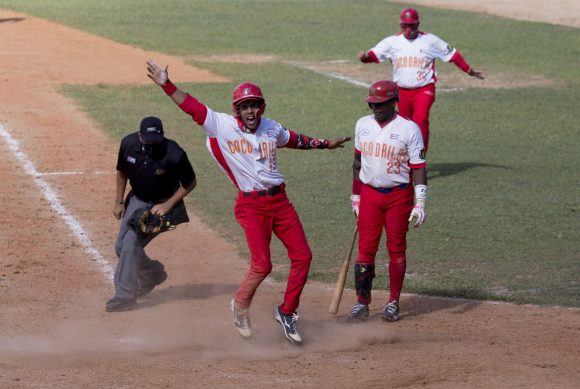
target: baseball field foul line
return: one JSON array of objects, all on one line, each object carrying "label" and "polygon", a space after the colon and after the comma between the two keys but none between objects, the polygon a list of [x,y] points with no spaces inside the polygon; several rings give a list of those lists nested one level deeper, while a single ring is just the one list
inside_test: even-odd
[{"label": "baseball field foul line", "polygon": [[114,272],[108,261],[102,256],[94,246],[87,233],[73,215],[68,212],[59,200],[56,194],[45,180],[42,179],[42,174],[38,173],[30,160],[24,152],[20,149],[18,141],[12,137],[10,133],[0,124],[0,134],[7,144],[15,157],[20,161],[27,174],[31,176],[43,195],[57,214],[63,219],[73,234],[89,256],[92,257],[108,280],[112,282]]},{"label": "baseball field foul line", "polygon": [[[346,82],[350,84],[367,88],[372,84],[357,79],[352,77],[342,75],[334,72],[324,71],[312,66],[305,65],[295,61],[286,61],[285,63],[298,68],[308,70],[326,77],[340,80]],[[442,92],[449,92],[462,91],[464,88],[441,88],[437,91]],[[336,63],[347,62],[347,60],[340,60],[336,61],[328,61],[331,63]]]}]

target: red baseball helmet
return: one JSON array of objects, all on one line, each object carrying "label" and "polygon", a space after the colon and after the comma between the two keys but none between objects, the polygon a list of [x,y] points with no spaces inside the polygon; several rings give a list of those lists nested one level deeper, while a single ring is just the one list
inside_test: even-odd
[{"label": "red baseball helmet", "polygon": [[260,118],[263,113],[264,113],[266,104],[265,103],[265,99],[261,90],[259,86],[251,83],[246,82],[239,85],[235,88],[233,92],[232,107],[234,114],[234,116],[238,117],[238,111],[237,106],[244,101],[249,100],[256,100],[260,102],[261,107],[258,114]]},{"label": "red baseball helmet", "polygon": [[374,82],[370,87],[366,101],[370,103],[382,103],[390,100],[399,98],[398,92],[398,88],[397,84],[391,81],[383,80]]},{"label": "red baseball helmet", "polygon": [[417,10],[413,8],[406,8],[401,11],[400,16],[400,24],[408,24],[412,25],[415,24],[419,24],[419,15]]},{"label": "red baseball helmet", "polygon": [[239,85],[234,89],[233,94],[232,104],[235,106],[246,100],[257,100],[262,102],[263,104],[265,100],[260,87],[254,84],[246,82]]}]

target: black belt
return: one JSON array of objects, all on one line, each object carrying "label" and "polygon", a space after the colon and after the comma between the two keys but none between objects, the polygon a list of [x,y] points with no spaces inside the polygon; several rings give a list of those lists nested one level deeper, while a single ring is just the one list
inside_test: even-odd
[{"label": "black belt", "polygon": [[283,188],[282,185],[278,185],[265,190],[254,191],[246,192],[242,192],[243,197],[260,196],[273,196],[281,192],[282,188]]},{"label": "black belt", "polygon": [[384,194],[387,194],[391,192],[396,190],[408,188],[409,184],[403,184],[398,186],[390,188],[382,188],[370,187],[377,191]]}]

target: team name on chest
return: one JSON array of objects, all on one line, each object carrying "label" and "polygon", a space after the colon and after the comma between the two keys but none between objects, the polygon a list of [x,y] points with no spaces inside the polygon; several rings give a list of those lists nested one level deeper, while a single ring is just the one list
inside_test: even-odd
[{"label": "team name on chest", "polygon": [[400,57],[397,57],[393,65],[397,68],[427,68],[431,65],[431,60],[427,58],[415,56],[404,56]]},{"label": "team name on chest", "polygon": [[362,143],[362,148],[361,152],[363,156],[368,157],[385,159],[393,161],[403,162],[407,159],[408,153],[405,149],[398,149],[395,145],[379,142],[374,142],[366,141]]},{"label": "team name on chest", "polygon": [[231,154],[244,154],[251,155],[255,152],[259,153],[260,158],[270,158],[275,155],[276,145],[275,141],[265,140],[256,140],[256,142],[251,142],[250,140],[242,139],[227,140],[227,145],[228,149]]}]

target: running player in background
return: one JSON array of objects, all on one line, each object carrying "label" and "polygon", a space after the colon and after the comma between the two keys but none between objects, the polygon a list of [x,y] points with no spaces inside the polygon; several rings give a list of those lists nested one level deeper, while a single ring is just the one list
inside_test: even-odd
[{"label": "running player in background", "polygon": [[399,94],[398,111],[399,115],[409,118],[420,126],[426,153],[429,145],[429,115],[431,107],[435,100],[435,83],[437,79],[437,73],[435,69],[435,60],[439,59],[445,62],[452,62],[459,68],[469,75],[481,79],[485,78],[482,73],[472,68],[457,50],[435,35],[418,30],[420,22],[417,10],[412,8],[406,8],[401,11],[400,18],[400,24],[401,32],[385,38],[369,51],[361,51],[358,55],[359,60],[364,63],[379,63],[389,59],[393,68],[393,81],[399,86]]}]

